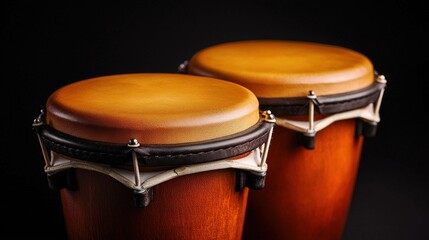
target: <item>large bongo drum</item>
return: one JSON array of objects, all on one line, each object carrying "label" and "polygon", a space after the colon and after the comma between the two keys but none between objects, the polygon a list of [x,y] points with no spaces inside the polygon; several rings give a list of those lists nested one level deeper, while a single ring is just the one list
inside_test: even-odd
[{"label": "large bongo drum", "polygon": [[96,77],[75,82],[60,88],[50,95],[41,113],[34,121],[33,126],[40,143],[45,162],[45,170],[50,188],[59,190],[62,203],[68,239],[241,239],[249,189],[263,189],[267,166],[266,161],[273,125],[274,115],[259,110],[257,98],[251,91],[237,84],[204,77],[170,73],[135,73]]},{"label": "large bongo drum", "polygon": [[280,40],[251,40],[219,44],[199,51],[179,66],[180,72],[192,75],[208,76],[237,83],[251,90],[259,98],[261,110],[271,110],[277,121],[268,158],[269,168],[264,189],[249,193],[249,197],[243,239],[340,239],[344,228],[357,174],[364,136],[374,136],[377,124],[380,120],[379,111],[386,80],[374,70],[372,62],[361,53],[342,47],[318,43]]}]

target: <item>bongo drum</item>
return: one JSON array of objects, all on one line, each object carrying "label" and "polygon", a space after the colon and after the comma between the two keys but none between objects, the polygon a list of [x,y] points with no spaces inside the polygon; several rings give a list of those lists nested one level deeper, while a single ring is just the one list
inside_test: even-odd
[{"label": "bongo drum", "polygon": [[386,80],[374,70],[372,62],[361,53],[342,47],[318,43],[280,40],[251,40],[219,44],[201,50],[179,66],[180,72],[190,75],[208,76],[237,83],[251,90],[258,98],[261,110],[270,109],[277,121],[267,161],[270,167],[268,171],[264,189],[250,192],[248,202],[243,239],[340,239],[344,228],[357,174],[364,136],[374,136],[377,124],[380,120],[379,111]]},{"label": "bongo drum", "polygon": [[136,73],[96,77],[75,82],[60,88],[50,95],[39,116],[34,120],[33,127],[39,140],[45,162],[45,170],[50,188],[60,190],[66,228],[69,239],[241,239],[249,189],[263,189],[267,167],[266,160],[275,118],[268,112],[260,112],[256,96],[249,90],[237,84],[204,77],[170,73]]}]

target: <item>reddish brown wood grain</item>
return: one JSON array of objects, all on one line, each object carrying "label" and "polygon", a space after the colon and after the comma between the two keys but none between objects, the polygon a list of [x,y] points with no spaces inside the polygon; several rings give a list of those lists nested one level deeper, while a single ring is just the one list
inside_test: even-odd
[{"label": "reddish brown wood grain", "polygon": [[299,239],[336,240],[341,239],[355,183],[363,141],[363,137],[355,138],[355,119],[336,122],[317,133],[315,149],[308,150],[299,145],[294,131],[281,127],[275,129],[267,161],[268,169],[265,188],[259,191],[251,191],[249,195],[248,206],[244,231],[243,239]]},{"label": "reddish brown wood grain", "polygon": [[69,239],[156,239],[241,239],[242,235],[248,192],[247,188],[239,192],[235,192],[235,170],[222,170],[206,172],[180,177],[163,183],[154,187],[154,198],[147,208],[138,208],[134,206],[132,190],[124,186],[112,178],[100,173],[77,169],[76,174],[79,187],[77,191],[61,190],[61,195],[67,232]]}]

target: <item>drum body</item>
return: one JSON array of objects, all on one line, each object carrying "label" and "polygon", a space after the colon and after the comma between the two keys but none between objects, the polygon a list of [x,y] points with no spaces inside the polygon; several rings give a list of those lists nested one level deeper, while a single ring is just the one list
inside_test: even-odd
[{"label": "drum body", "polygon": [[151,74],[147,73],[106,76],[79,81],[63,87],[54,92],[47,101],[46,108],[35,120],[33,125],[41,145],[45,161],[45,169],[51,189],[60,189],[68,238],[75,239],[241,239],[249,189],[262,187],[266,168],[265,160],[273,125],[269,120],[272,116],[260,114],[257,99],[252,92],[237,84],[204,77],[175,74]]},{"label": "drum body", "polygon": [[208,76],[239,83],[254,92],[259,100],[261,109],[270,109],[277,121],[267,162],[269,166],[264,189],[249,193],[249,197],[243,239],[341,239],[357,175],[364,136],[373,136],[379,119],[378,113],[385,83],[384,77],[377,75],[370,60],[358,52],[340,47],[307,42],[256,40],[220,44],[201,50],[194,55],[181,71],[194,75]]}]

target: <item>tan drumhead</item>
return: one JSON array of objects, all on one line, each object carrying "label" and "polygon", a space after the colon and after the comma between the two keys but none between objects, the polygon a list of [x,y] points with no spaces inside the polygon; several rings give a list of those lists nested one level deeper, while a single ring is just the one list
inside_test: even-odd
[{"label": "tan drumhead", "polygon": [[141,74],[124,74],[99,77],[80,81],[64,86],[53,93],[49,98],[46,105],[47,124],[57,130],[74,136],[91,140],[118,143],[127,143],[129,139],[135,138],[142,144],[165,144],[184,143],[208,140],[233,134],[247,129],[257,123],[259,119],[258,101],[255,95],[249,90],[237,84],[207,77],[168,73],[143,73]]},{"label": "tan drumhead", "polygon": [[214,77],[238,83],[248,88],[259,97],[268,98],[301,97],[306,96],[311,89],[318,95],[325,95],[343,93],[361,89],[370,86],[374,81],[374,74],[373,65],[367,57],[353,50],[337,46],[307,42],[279,40],[254,40],[225,43],[206,48],[196,53],[189,61],[188,70],[190,74]]}]

